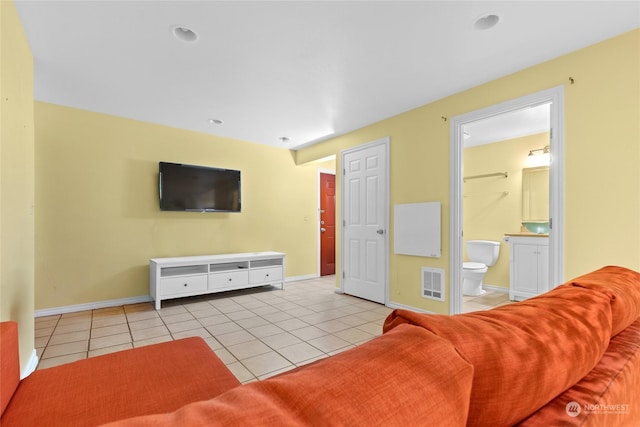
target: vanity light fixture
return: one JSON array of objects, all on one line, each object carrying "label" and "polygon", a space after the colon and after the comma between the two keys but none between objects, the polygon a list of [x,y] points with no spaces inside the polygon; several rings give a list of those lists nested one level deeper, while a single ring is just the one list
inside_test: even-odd
[{"label": "vanity light fixture", "polygon": [[528,156],[533,156],[535,152],[542,151],[542,154],[549,154],[550,152],[550,145],[549,147],[548,145],[544,147],[539,149],[530,150]]},{"label": "vanity light fixture", "polygon": [[549,166],[550,162],[550,147],[548,145],[542,148],[530,150],[526,160],[526,167],[532,167]]}]

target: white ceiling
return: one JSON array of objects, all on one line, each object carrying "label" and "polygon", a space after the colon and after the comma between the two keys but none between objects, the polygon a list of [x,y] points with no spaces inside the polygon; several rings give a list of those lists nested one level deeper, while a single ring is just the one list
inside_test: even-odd
[{"label": "white ceiling", "polygon": [[551,104],[543,104],[535,107],[521,109],[469,123],[463,126],[464,138],[464,146],[468,147],[501,141],[535,134],[545,132],[550,130],[550,108]]},{"label": "white ceiling", "polygon": [[[288,148],[336,136],[639,27],[640,1],[404,1],[54,1],[16,0],[16,4],[35,59],[35,96],[38,100],[170,126]],[[198,34],[196,43],[184,43],[175,38],[171,30],[174,25],[188,26]],[[489,14],[500,15],[500,23],[490,30],[479,31],[474,28],[476,18]],[[223,119],[224,124],[212,125],[207,119]]]}]

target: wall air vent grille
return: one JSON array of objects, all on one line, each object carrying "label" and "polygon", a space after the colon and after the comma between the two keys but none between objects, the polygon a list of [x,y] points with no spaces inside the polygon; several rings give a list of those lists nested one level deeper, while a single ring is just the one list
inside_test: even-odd
[{"label": "wall air vent grille", "polygon": [[444,270],[442,269],[422,267],[422,297],[439,301],[445,301],[444,275]]}]

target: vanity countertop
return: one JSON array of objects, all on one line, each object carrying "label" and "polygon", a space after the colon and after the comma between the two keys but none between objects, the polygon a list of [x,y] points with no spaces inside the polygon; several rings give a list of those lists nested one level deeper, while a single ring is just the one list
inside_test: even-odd
[{"label": "vanity countertop", "polygon": [[505,236],[520,237],[549,237],[548,233],[541,234],[528,232],[519,232],[515,233],[505,233]]}]

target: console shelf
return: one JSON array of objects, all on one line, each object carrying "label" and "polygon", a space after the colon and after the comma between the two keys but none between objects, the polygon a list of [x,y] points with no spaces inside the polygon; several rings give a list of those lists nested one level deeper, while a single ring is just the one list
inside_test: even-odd
[{"label": "console shelf", "polygon": [[155,302],[156,310],[160,309],[162,300],[254,287],[279,284],[284,288],[284,262],[285,254],[278,252],[254,252],[245,253],[150,259],[150,293]]}]

